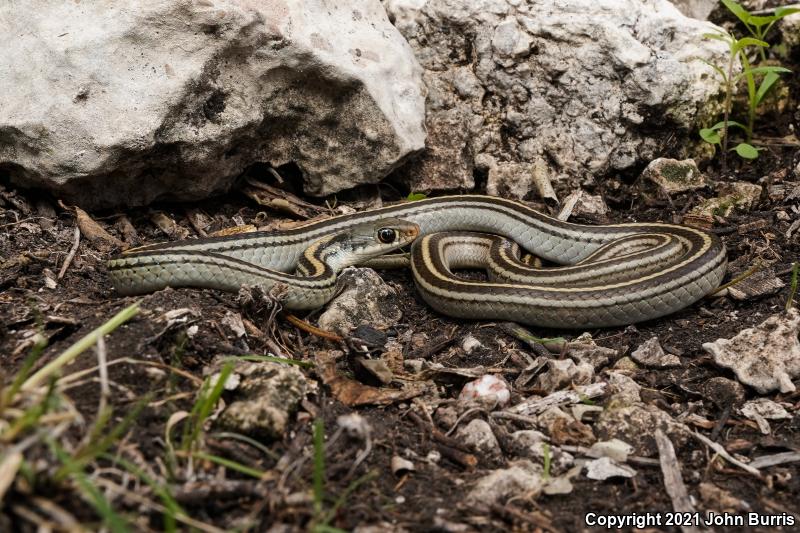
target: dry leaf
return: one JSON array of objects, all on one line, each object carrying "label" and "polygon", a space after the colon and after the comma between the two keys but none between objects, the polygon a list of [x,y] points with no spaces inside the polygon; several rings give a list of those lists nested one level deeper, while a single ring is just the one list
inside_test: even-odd
[{"label": "dry leaf", "polygon": [[402,389],[395,389],[372,387],[342,376],[336,371],[336,360],[341,352],[334,350],[330,351],[320,351],[315,354],[315,359],[324,383],[330,388],[334,396],[341,402],[350,407],[362,405],[386,405],[416,397],[426,392],[434,386],[430,382],[416,383],[405,383]]}]

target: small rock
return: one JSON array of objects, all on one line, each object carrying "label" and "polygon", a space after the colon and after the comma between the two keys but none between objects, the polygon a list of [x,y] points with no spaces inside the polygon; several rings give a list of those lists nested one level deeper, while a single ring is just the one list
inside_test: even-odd
[{"label": "small rock", "polygon": [[[572,416],[577,420],[583,422],[585,418],[591,420],[595,419],[597,414],[603,411],[603,407],[596,405],[575,404],[571,408]],[[590,414],[594,412],[594,415]]]},{"label": "small rock", "polygon": [[469,493],[466,499],[467,503],[483,509],[487,508],[494,504],[503,504],[509,497],[519,497],[522,493],[529,497],[535,497],[544,488],[544,482],[542,478],[542,467],[527,460],[519,460],[511,463],[508,468],[496,470],[478,480],[475,486]]},{"label": "small rock", "polygon": [[403,362],[404,369],[410,373],[414,374],[418,374],[422,371],[424,364],[424,360],[420,359],[404,359]]},{"label": "small rock", "polygon": [[708,16],[719,6],[719,2],[716,0],[672,0],[672,4],[686,16],[699,20],[707,20]]},{"label": "small rock", "polygon": [[703,397],[715,404],[718,408],[722,409],[731,405],[735,406],[741,404],[745,397],[746,393],[745,389],[739,382],[723,377],[715,377],[708,380],[701,385],[700,390]]},{"label": "small rock", "polygon": [[610,386],[611,397],[609,403],[613,402],[616,404],[630,405],[641,401],[640,392],[642,387],[628,376],[619,372],[608,372],[608,382]]},{"label": "small rock", "polygon": [[678,449],[685,446],[690,439],[690,433],[684,425],[676,421],[665,412],[653,405],[638,403],[630,405],[624,405],[619,407],[609,406],[603,411],[594,427],[599,437],[608,440],[615,438],[630,444],[633,448],[635,455],[650,457],[657,455],[657,447],[653,435],[655,428],[662,428]]},{"label": "small rock", "polygon": [[246,330],[244,325],[243,320],[240,314],[228,311],[221,320],[221,323],[229,328],[236,336],[238,338],[244,337],[246,334]]},{"label": "small rock", "polygon": [[608,457],[601,457],[601,458],[590,461],[585,465],[587,472],[586,474],[587,478],[597,480],[605,480],[614,477],[624,477],[628,478],[633,477],[637,474],[637,471],[626,465],[621,465],[616,463]]},{"label": "small rock", "polygon": [[653,336],[638,347],[631,355],[632,359],[641,364],[648,367],[659,368],[678,367],[681,363],[680,358],[674,355],[665,353],[661,345],[657,336]]},{"label": "small rock", "polygon": [[639,370],[640,368],[634,360],[627,356],[624,356],[617,360],[613,366],[613,370],[617,370],[623,372],[631,372]]},{"label": "small rock", "polygon": [[706,186],[705,178],[698,168],[694,160],[690,159],[680,161],[667,158],[659,158],[652,161],[641,174],[640,178],[651,182],[668,195],[700,189]]},{"label": "small rock", "polygon": [[[789,47],[795,47],[800,46],[800,13],[793,13],[784,18],[779,26],[780,31],[782,36],[781,41]],[[800,164],[799,162],[795,170],[795,175],[800,177]]]},{"label": "small rock", "polygon": [[318,324],[322,329],[335,332],[345,336],[362,324],[366,324],[374,328],[388,328],[396,325],[402,317],[402,313],[397,303],[397,294],[396,290],[384,282],[374,270],[367,268],[347,268],[340,276],[340,281],[346,288],[329,303],[327,308],[319,317]]},{"label": "small rock", "polygon": [[241,433],[272,439],[282,438],[291,415],[296,411],[299,404],[305,397],[307,389],[306,379],[302,372],[294,366],[268,362],[247,362],[238,364],[234,372],[240,376],[241,381],[233,394],[233,399],[221,415],[220,423],[228,428]]},{"label": "small rock", "polygon": [[358,361],[364,370],[365,370],[382,384],[387,385],[391,383],[394,377],[392,370],[388,366],[386,362],[382,359],[374,359],[360,358]]},{"label": "small rock", "polygon": [[568,344],[568,356],[577,362],[585,362],[591,364],[596,372],[609,363],[609,361],[617,355],[617,351],[613,349],[600,346],[597,345],[589,333],[584,333]]},{"label": "small rock", "polygon": [[464,337],[461,345],[464,352],[468,355],[475,351],[477,349],[483,348],[484,346],[478,339],[471,335],[468,335]]},{"label": "small rock", "polygon": [[539,446],[544,442],[548,441],[547,437],[541,432],[534,430],[520,430],[513,432],[510,436],[511,440],[515,447],[522,448],[527,448],[533,446]]},{"label": "small rock", "polygon": [[633,448],[630,444],[615,438],[608,441],[600,441],[593,444],[587,454],[591,457],[598,458],[607,457],[618,462],[626,462],[628,457],[633,452]]},{"label": "small rock", "polygon": [[483,454],[492,455],[497,455],[500,451],[500,447],[490,425],[485,421],[481,419],[473,419],[466,425],[459,428],[456,432],[456,439],[479,452]]},{"label": "small rock", "polygon": [[523,163],[503,162],[493,164],[489,169],[486,187],[487,195],[498,196],[513,198],[521,200],[525,198],[534,187],[534,181],[531,165]]},{"label": "small rock", "polygon": [[368,421],[364,417],[357,413],[353,412],[348,414],[337,417],[337,423],[340,428],[347,432],[349,436],[363,440],[369,439],[372,429]]},{"label": "small rock", "polygon": [[399,456],[396,455],[391,458],[391,468],[392,472],[395,476],[404,474],[408,472],[415,471],[414,463],[410,461]]},{"label": "small rock", "polygon": [[352,332],[352,336],[360,343],[362,343],[369,348],[382,348],[388,343],[388,337],[386,333],[378,330],[371,326],[366,324],[361,324]]},{"label": "small rock", "polygon": [[459,396],[459,401],[474,401],[498,407],[503,407],[510,401],[510,387],[505,380],[492,374],[486,374],[475,380],[469,382],[465,384]]},{"label": "small rock", "polygon": [[591,219],[599,223],[603,223],[608,222],[609,209],[602,196],[598,195],[592,195],[581,189],[577,189],[565,198],[562,203],[562,208],[557,217],[560,220],[564,221],[568,220],[570,216],[580,216]]},{"label": "small rock", "polygon": [[459,412],[454,405],[445,405],[437,408],[434,413],[434,417],[440,427],[451,428],[458,422]]},{"label": "small rock", "polygon": [[767,420],[791,419],[792,417],[783,406],[776,402],[765,398],[760,398],[746,402],[740,410],[743,415],[757,423],[761,432],[766,435],[770,434],[771,430],[770,426]]},{"label": "small rock", "polygon": [[797,390],[791,379],[800,375],[800,341],[797,336],[800,331],[800,313],[795,309],[791,309],[789,313],[772,316],[754,328],[745,329],[731,339],[719,339],[712,343],[704,343],[703,347],[714,359],[717,364],[734,371],[741,382],[751,386],[762,395],[774,390],[779,390],[785,394]]},{"label": "small rock", "polygon": [[581,363],[577,365],[570,359],[556,360],[558,359],[552,359],[547,361],[547,370],[536,377],[536,386],[548,393],[556,391],[573,384],[584,384],[589,382],[594,374],[594,368],[588,363]]},{"label": "small rock", "polygon": [[712,217],[716,216],[727,217],[736,209],[742,212],[749,212],[761,196],[762,186],[746,182],[733,182],[724,184],[719,188],[717,197],[706,200],[690,210],[689,215],[700,217]]},{"label": "small rock", "polygon": [[551,407],[536,417],[536,426],[544,430],[554,444],[561,445],[591,445],[596,439],[591,427],[577,420],[557,407]]}]

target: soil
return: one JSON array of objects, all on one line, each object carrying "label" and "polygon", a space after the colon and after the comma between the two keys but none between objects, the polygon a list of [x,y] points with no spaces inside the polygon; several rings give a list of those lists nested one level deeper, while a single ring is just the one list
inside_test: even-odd
[{"label": "soil", "polygon": [[[318,383],[281,438],[265,442],[269,455],[237,441],[208,437],[204,446],[214,454],[233,459],[269,474],[261,481],[209,463],[197,463],[191,473],[182,468],[168,483],[191,518],[223,528],[249,525],[250,530],[264,530],[279,524],[304,529],[315,516],[312,500],[312,420],[321,419],[330,438],[341,415],[357,411],[371,427],[372,451],[353,473],[348,472],[364,444],[356,439],[341,438],[325,449],[325,492],[342,496],[359,476],[369,476],[346,497],[329,524],[347,530],[367,525],[418,530],[467,528],[569,531],[584,531],[586,512],[621,514],[670,511],[672,507],[658,465],[638,465],[635,478],[594,481],[578,475],[570,495],[524,496],[486,510],[462,503],[478,478],[517,459],[507,448],[498,457],[474,452],[479,462],[471,469],[444,455],[438,462],[425,459],[438,449],[431,428],[414,422],[408,414],[413,402],[351,408],[335,400],[316,369],[303,369],[308,379]],[[169,289],[134,299],[114,295],[103,262],[118,250],[103,241],[82,240],[77,254],[55,287],[48,287],[46,277],[56,278],[74,238],[75,217],[70,209],[55,208],[53,200],[42,194],[5,189],[2,193],[0,307],[2,368],[7,382],[20,368],[31,347],[25,347],[24,338],[37,329],[49,339],[38,367],[135,300],[143,311],[104,339],[108,360],[124,357],[153,362],[197,376],[193,381],[174,372],[141,365],[119,364],[109,367],[115,422],[147,398],[146,404],[115,450],[143,464],[164,465],[165,427],[172,412],[191,409],[205,368],[220,354],[269,353],[266,332],[239,337],[223,323],[226,314],[242,315],[256,325],[264,325],[264,314],[249,314],[234,295],[199,289]],[[691,410],[713,423],[725,414],[698,390],[710,377],[735,375],[716,366],[700,345],[759,323],[784,308],[789,288],[776,294],[740,303],[730,298],[708,298],[671,316],[630,327],[598,329],[590,332],[598,344],[615,349],[619,360],[653,335],[681,357],[682,367],[670,370],[638,369],[631,376],[649,392],[644,398],[674,417]],[[455,320],[434,313],[419,300],[407,272],[388,272],[384,276],[398,291],[404,319],[388,336],[408,338],[407,332],[426,334],[431,346],[451,335],[456,341],[427,356],[451,368],[497,368],[512,383],[521,370],[508,357],[509,351],[528,349],[495,325]],[[769,468],[761,480],[711,458],[712,452],[695,439],[676,449],[688,492],[696,495],[699,484],[710,482],[749,504],[752,511],[767,514],[796,513],[800,494],[798,462]],[[777,217],[780,210],[796,218],[800,199],[772,201],[766,193],[751,211],[715,220],[715,229],[725,241],[731,263],[750,266],[759,258],[769,262],[788,287],[792,261],[800,257],[798,238],[784,238],[791,222]],[[733,411],[718,436],[719,443],[749,457],[800,448],[800,394],[767,394],[767,398],[795,405],[792,419],[771,421],[772,435],[762,435],[753,423]],[[8,493],[3,513],[14,529],[31,530],[33,526],[16,512],[34,496],[53,502],[90,524],[96,518],[72,483],[52,479],[44,467],[33,484],[18,484]],[[708,190],[667,201],[642,194],[640,183],[620,183],[608,197],[614,222],[655,220],[679,221],[686,207],[714,194]],[[191,208],[208,215],[208,231],[265,218],[256,204],[233,192]],[[799,186],[793,170],[797,152],[784,148],[719,180],[731,179]],[[136,232],[135,244],[165,240],[165,234],[151,222],[151,213],[159,210],[195,237],[185,205],[162,205],[125,212]],[[316,353],[341,346],[300,330],[278,317],[278,338],[294,359],[314,361]],[[64,437],[75,448],[98,411],[99,389],[96,377],[64,392],[84,419]],[[161,529],[161,513],[124,496],[109,495],[119,511],[139,525]],[[442,403],[451,403],[467,379],[451,375],[435,377]],[[93,213],[94,218],[120,240],[126,240],[121,213]],[[395,477],[389,465],[394,454],[412,458],[416,470]],[[191,309],[190,321],[166,328],[162,315],[176,309]],[[97,364],[90,350],[64,371],[71,373]],[[486,347],[471,354],[464,353],[460,340],[472,334]],[[140,491],[157,501],[145,486],[117,478],[133,492]],[[501,432],[529,428],[523,423],[503,420]],[[531,329],[537,336],[573,336],[577,333]],[[759,219],[769,223],[760,230],[738,232]],[[297,468],[281,480],[286,464],[304,457]],[[344,375],[359,375],[345,360],[338,369]],[[107,459],[98,459],[88,471],[112,466]],[[788,531],[792,528],[756,527],[754,531]],[[43,449],[40,461],[53,461]],[[515,392],[512,403],[525,396]],[[748,399],[759,396],[748,389]]]},{"label": "soil", "polygon": [[[318,365],[319,354],[335,350],[353,351],[353,346],[323,339],[289,324],[280,313],[272,323],[268,311],[251,309],[237,295],[202,289],[169,289],[141,297],[120,297],[113,292],[103,262],[121,250],[104,239],[90,240],[84,232],[77,252],[59,280],[59,273],[74,242],[76,213],[43,192],[15,190],[0,184],[0,377],[7,386],[22,369],[38,332],[48,343],[34,368],[41,367],[125,307],[139,301],[141,312],[104,338],[106,360],[130,359],[108,367],[112,416],[104,434],[131,413],[136,415],[113,440],[107,452],[80,469],[135,531],[170,529],[161,506],[167,501],[148,482],[119,466],[120,456],[147,472],[154,484],[166,488],[199,530],[304,531],[315,525],[362,531],[587,531],[586,514],[666,513],[674,508],[659,464],[633,463],[637,476],[597,481],[578,474],[568,495],[520,494],[488,508],[464,502],[478,479],[521,458],[508,446],[507,435],[531,425],[513,420],[490,420],[502,448],[496,453],[482,453],[456,441],[443,444],[436,437],[450,429],[435,412],[438,406],[457,406],[456,397],[469,378],[445,372],[432,376],[438,396],[351,408],[335,398]],[[678,369],[630,369],[629,374],[642,388],[642,400],[675,419],[692,412],[687,424],[743,459],[800,449],[800,392],[759,394],[746,387],[746,399],[765,397],[785,404],[792,418],[770,421],[771,435],[762,434],[755,423],[703,392],[703,385],[715,376],[736,380],[734,373],[716,366],[701,344],[729,337],[784,310],[789,294],[792,263],[800,258],[800,230],[785,236],[800,212],[800,169],[800,151],[797,144],[772,142],[754,163],[730,159],[724,174],[717,160],[703,169],[712,187],[667,199],[646,193],[636,178],[610,178],[588,192],[602,195],[611,209],[610,222],[649,221],[681,222],[688,209],[715,195],[713,185],[728,181],[746,181],[763,186],[763,195],[751,209],[711,220],[712,228],[724,240],[732,266],[726,280],[759,262],[767,263],[787,286],[777,293],[743,301],[711,296],[673,315],[633,326],[589,331],[599,345],[617,350],[606,371],[654,335],[682,361]],[[178,435],[184,428],[172,415],[192,409],[204,379],[216,368],[219,355],[274,354],[276,343],[293,359],[312,363],[301,369],[309,383],[309,393],[279,438],[255,437],[258,445],[224,436],[212,414],[201,442],[203,451],[261,471],[261,479],[204,459],[167,465],[167,427]],[[404,320],[384,333],[403,342],[406,360],[422,357],[453,369],[490,368],[512,384],[524,367],[513,355],[532,351],[496,324],[456,320],[437,314],[421,303],[408,272],[385,272],[382,277],[397,290]],[[794,517],[796,526],[755,526],[752,531],[800,531],[800,461],[766,468],[758,478],[720,459],[697,439],[674,443],[682,477],[697,509],[729,509],[738,499],[750,507],[733,511]],[[102,524],[80,475],[58,476],[59,461],[44,435],[38,445],[26,447],[24,467],[0,500],[0,531],[66,530],[71,519],[93,530]],[[237,192],[189,206],[172,204],[89,214],[101,226],[128,246],[198,236],[196,213],[203,214],[205,233],[241,224],[270,225],[286,220]],[[101,412],[101,381],[94,370],[60,393],[58,409],[71,407],[77,418],[55,439],[64,450],[76,457]],[[370,427],[371,450],[353,469],[366,443],[361,439],[337,434],[339,416],[357,412]],[[322,421],[325,430],[323,502],[314,500],[314,421]],[[786,138],[800,118],[787,113],[762,120],[764,138]],[[360,372],[352,353],[338,360],[339,376],[377,386]],[[71,375],[98,365],[97,350],[87,350],[62,372]],[[728,504],[701,499],[700,486],[709,483],[729,494]],[[228,324],[229,315],[244,317],[254,326],[240,337]],[[393,474],[390,461],[397,455],[413,461],[414,470]],[[175,222],[178,230],[167,234],[152,222],[156,212]],[[537,336],[575,338],[579,333],[529,328]],[[485,347],[467,354],[461,345],[466,336],[475,336]],[[385,202],[402,199],[407,192],[385,187],[379,190]],[[458,425],[486,416],[486,411],[473,410]],[[164,314],[186,309],[181,319],[170,322]],[[800,82],[793,82],[790,103],[798,101]],[[533,393],[513,391],[512,405]],[[0,447],[17,445],[37,427]],[[58,422],[39,420],[45,433]],[[592,403],[605,407],[609,398],[600,396]],[[649,531],[679,531],[677,527],[662,526]],[[714,531],[741,531],[741,527],[722,527]],[[293,171],[281,170],[291,183]],[[465,455],[478,460],[465,466]],[[426,339],[415,346],[409,338]],[[336,200],[348,204],[347,194]]]}]

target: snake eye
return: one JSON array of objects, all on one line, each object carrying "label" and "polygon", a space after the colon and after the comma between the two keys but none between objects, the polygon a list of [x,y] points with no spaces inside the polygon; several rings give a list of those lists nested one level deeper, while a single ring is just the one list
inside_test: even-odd
[{"label": "snake eye", "polygon": [[395,241],[397,233],[395,229],[389,228],[380,228],[377,232],[377,237],[380,242],[385,244],[389,244]]}]

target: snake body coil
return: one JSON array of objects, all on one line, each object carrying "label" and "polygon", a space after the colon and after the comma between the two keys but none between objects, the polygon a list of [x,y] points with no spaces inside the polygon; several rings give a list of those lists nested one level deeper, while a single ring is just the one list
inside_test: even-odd
[{"label": "snake body coil", "polygon": [[[297,268],[299,258],[316,241],[364,223],[376,223],[391,216],[418,224],[421,238],[413,247],[412,269],[423,298],[442,313],[465,318],[503,318],[542,326],[574,328],[628,324],[669,314],[692,303],[720,284],[726,268],[725,247],[716,236],[698,229],[668,224],[642,223],[590,226],[563,222],[538,212],[518,202],[487,196],[468,195],[434,198],[336,217],[288,230],[165,243],[139,247],[112,261],[112,282],[124,292],[152,290],[153,283],[144,270],[139,270],[138,279],[125,274],[138,260],[155,265],[162,263],[168,272],[175,268],[170,256],[183,253],[181,262],[206,261],[212,256],[220,272],[215,281],[200,281],[183,276],[184,285],[229,289],[242,284],[259,284],[259,276],[247,274],[249,269],[289,272]],[[478,232],[506,237],[533,254],[566,267],[533,271],[516,259],[515,252],[491,241],[494,237],[446,233],[456,231]],[[451,275],[450,268],[484,266],[489,262],[501,268],[490,268],[498,279],[488,284],[465,282]],[[227,262],[243,271],[224,280]]]}]

